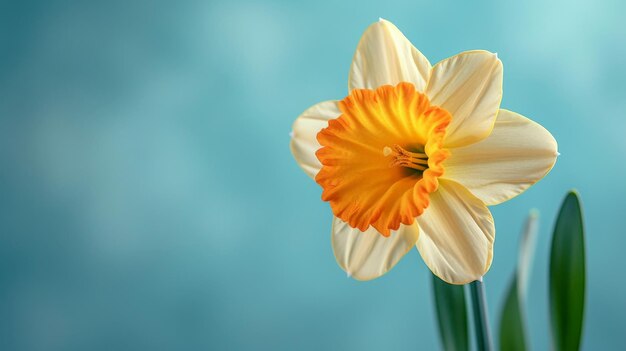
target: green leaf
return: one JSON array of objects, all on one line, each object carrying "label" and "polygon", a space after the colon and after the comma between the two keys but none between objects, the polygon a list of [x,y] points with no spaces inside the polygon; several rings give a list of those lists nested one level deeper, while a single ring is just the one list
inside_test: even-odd
[{"label": "green leaf", "polygon": [[440,335],[443,346],[443,350],[450,351],[465,351],[469,349],[467,314],[464,287],[463,285],[452,285],[445,282],[433,274],[433,292],[435,300]]},{"label": "green leaf", "polygon": [[550,303],[551,321],[554,350],[579,350],[582,332],[585,297],[585,254],[584,231],[581,207],[578,194],[572,191],[566,197],[561,207],[554,231],[551,250],[550,265]]},{"label": "green leaf", "polygon": [[518,293],[518,283],[517,274],[515,274],[514,278],[509,287],[506,300],[501,315],[499,336],[500,350],[515,351],[523,351],[527,350],[527,340],[525,328],[525,319],[523,315],[523,308],[519,299]]},{"label": "green leaf", "polygon": [[527,350],[527,336],[524,310],[526,295],[526,288],[531,266],[535,245],[535,241],[537,230],[538,215],[536,211],[531,211],[526,222],[525,228],[522,233],[518,257],[518,261],[517,270],[509,286],[504,306],[501,313],[499,334],[500,350],[523,351]]}]

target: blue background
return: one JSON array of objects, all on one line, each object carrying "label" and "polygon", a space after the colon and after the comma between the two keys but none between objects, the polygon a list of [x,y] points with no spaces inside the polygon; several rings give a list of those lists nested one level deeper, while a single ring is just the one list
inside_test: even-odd
[{"label": "blue background", "polygon": [[624,207],[626,163],[626,44],[625,2],[612,1],[527,1],[515,4],[502,2],[334,1],[275,1],[99,1],[17,1],[0,3],[0,348],[7,350],[237,350],[431,350],[439,348],[428,271],[416,251],[411,253],[392,271],[380,279],[364,283],[348,279],[335,262],[329,242],[331,211],[320,199],[320,188],[300,171],[288,149],[290,125],[303,110],[319,101],[345,97],[351,56],[364,29],[380,17],[391,20],[433,63],[464,50],[485,49],[498,53],[505,66],[503,106],[536,120],[554,134],[562,154],[551,174],[524,194],[492,209],[498,226],[493,265],[486,278],[491,320],[495,324],[515,262],[520,229],[529,208],[539,208],[542,218],[527,308],[533,349],[548,349],[547,263],[550,233],[560,201],[568,189],[577,187],[583,199],[587,231],[588,299],[583,344],[585,350],[623,349],[626,318]]}]

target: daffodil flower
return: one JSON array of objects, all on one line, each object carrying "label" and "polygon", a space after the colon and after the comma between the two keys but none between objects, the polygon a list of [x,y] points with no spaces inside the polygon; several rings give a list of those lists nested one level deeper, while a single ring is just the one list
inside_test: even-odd
[{"label": "daffodil flower", "polygon": [[491,266],[495,232],[494,221],[487,206],[499,204],[520,194],[548,173],[557,159],[557,143],[550,133],[540,125],[516,113],[499,108],[502,95],[502,64],[497,55],[486,51],[467,51],[432,65],[392,23],[381,19],[366,30],[357,47],[349,74],[349,95],[342,100],[321,102],[304,111],[293,124],[291,150],[300,167],[323,188],[322,199],[329,202],[334,216],[331,236],[334,253],[338,263],[349,275],[358,280],[370,280],[386,274],[414,245],[432,272],[448,283],[464,284],[481,278]]}]

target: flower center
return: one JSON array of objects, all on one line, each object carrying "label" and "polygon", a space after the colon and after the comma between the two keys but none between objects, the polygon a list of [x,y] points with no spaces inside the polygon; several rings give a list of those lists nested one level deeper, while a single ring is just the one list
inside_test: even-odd
[{"label": "flower center", "polygon": [[428,161],[428,156],[424,153],[411,152],[406,150],[397,144],[392,147],[385,146],[383,149],[383,156],[391,156],[393,159],[391,163],[390,162],[390,167],[396,166],[400,166],[410,168],[422,172],[427,169]]},{"label": "flower center", "polygon": [[450,154],[443,146],[447,126],[452,118],[445,109],[432,105],[425,95],[416,91],[412,84],[403,82],[395,86],[382,86],[375,90],[355,89],[338,104],[342,113],[338,118],[329,121],[328,126],[318,133],[317,139],[322,147],[315,154],[323,165],[315,180],[323,187],[322,200],[329,201],[334,214],[354,228],[364,231],[371,225],[383,235],[388,236],[391,230],[397,230],[401,224],[411,225],[417,216],[421,215],[429,203],[429,194],[437,190],[439,177],[444,173],[443,162]]}]

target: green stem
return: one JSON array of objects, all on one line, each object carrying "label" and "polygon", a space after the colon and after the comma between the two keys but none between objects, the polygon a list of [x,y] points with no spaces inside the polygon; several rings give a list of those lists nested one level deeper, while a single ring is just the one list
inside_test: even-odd
[{"label": "green stem", "polygon": [[491,333],[488,320],[487,305],[484,284],[481,279],[471,283],[470,286],[474,319],[474,327],[476,335],[477,351],[492,351],[493,347]]}]

